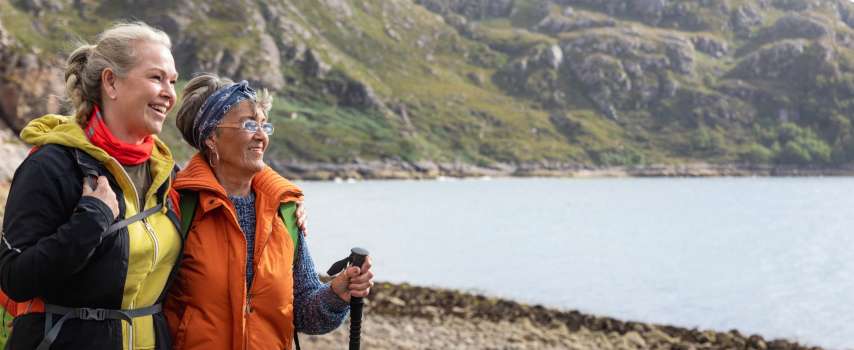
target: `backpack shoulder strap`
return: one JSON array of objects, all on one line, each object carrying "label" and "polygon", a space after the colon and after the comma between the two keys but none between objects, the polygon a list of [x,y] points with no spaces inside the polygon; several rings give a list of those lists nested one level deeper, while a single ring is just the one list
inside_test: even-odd
[{"label": "backpack shoulder strap", "polygon": [[[294,245],[294,251],[293,256],[294,262],[296,261],[300,234],[296,221],[296,202],[288,202],[280,204],[279,213],[288,231]],[[294,324],[294,340],[295,348],[299,350],[300,346],[298,336],[296,329],[296,324]],[[293,322],[296,322],[295,318]]]},{"label": "backpack shoulder strap", "polygon": [[186,240],[187,235],[197,207],[199,196],[197,191],[183,190],[179,191],[180,197],[179,203],[181,215],[181,232],[182,239]]},{"label": "backpack shoulder strap", "polygon": [[99,169],[99,162],[90,155],[80,149],[74,148],[70,148],[73,156],[89,186],[94,189],[97,185],[97,181],[100,174]]},{"label": "backpack shoulder strap", "polygon": [[281,204],[279,208],[279,213],[289,233],[294,244],[294,259],[296,259],[297,250],[299,241],[299,235],[300,233],[296,221],[296,202],[287,202]]},{"label": "backpack shoulder strap", "polygon": [[180,202],[180,196],[176,190],[172,187],[175,181],[177,174],[180,169],[176,164],[172,170],[169,181],[162,186],[158,191],[157,198],[164,198],[165,205],[167,208],[166,214],[177,230],[181,230],[182,226],[182,222],[178,215],[177,211],[179,210]]},{"label": "backpack shoulder strap", "polygon": [[[100,168],[100,162],[90,155],[79,149],[75,148],[71,148],[72,153],[76,162],[80,168],[90,187],[95,188],[97,185],[97,178],[101,175]],[[135,222],[139,221],[160,211],[165,206],[164,202],[160,202],[158,205],[138,213],[132,217],[113,223],[102,236],[102,239]]]}]

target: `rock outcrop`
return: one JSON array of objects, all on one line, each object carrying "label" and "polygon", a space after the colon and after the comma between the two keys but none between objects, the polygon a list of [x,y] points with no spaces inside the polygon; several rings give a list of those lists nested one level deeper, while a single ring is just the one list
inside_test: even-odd
[{"label": "rock outcrop", "polygon": [[[15,21],[14,29],[0,23],[0,115],[13,131],[35,115],[59,110],[62,93],[62,43],[76,35],[90,35],[115,18],[139,18],[165,30],[173,38],[175,58],[183,78],[197,71],[211,71],[273,90],[280,98],[274,113],[289,116],[278,120],[275,144],[283,148],[276,156],[295,157],[300,161],[351,163],[406,159],[406,165],[423,161],[439,164],[470,163],[484,166],[563,163],[584,166],[631,165],[654,162],[710,161],[728,164],[759,159],[772,163],[796,161],[817,166],[854,162],[854,157],[854,71],[854,4],[846,0],[538,0],[534,1],[490,0],[345,1],[337,0],[252,2],[140,1],[105,1],[93,7],[71,0],[44,0],[4,2],[0,21]],[[805,134],[801,151],[770,136],[782,131],[784,123],[795,123]],[[583,123],[568,123],[555,115],[585,116]],[[90,23],[86,33],[76,33],[74,23]],[[693,141],[707,144],[710,136],[715,142],[714,153]],[[789,157],[820,150],[821,157]]]},{"label": "rock outcrop", "polygon": [[514,0],[416,0],[416,2],[430,10],[441,14],[456,13],[461,15],[468,19],[477,20],[495,17],[505,17],[509,15],[513,9]]},{"label": "rock outcrop", "polygon": [[0,68],[0,118],[7,127],[17,134],[30,119],[48,113],[55,113],[59,111],[61,106],[61,98],[64,94],[64,84],[62,80],[64,72],[62,68],[64,65],[59,57],[39,55],[22,47],[8,32],[0,21]]}]

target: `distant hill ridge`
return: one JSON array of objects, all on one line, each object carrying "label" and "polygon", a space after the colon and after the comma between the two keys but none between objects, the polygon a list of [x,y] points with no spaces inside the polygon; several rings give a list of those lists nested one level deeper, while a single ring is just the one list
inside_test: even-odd
[{"label": "distant hill ridge", "polygon": [[[18,130],[26,121],[45,112],[59,110],[62,91],[62,60],[78,37],[89,38],[117,19],[140,19],[165,30],[173,37],[175,57],[184,81],[194,72],[210,71],[272,89],[279,95],[273,115],[277,130],[269,156],[277,164],[380,164],[402,172],[443,173],[445,169],[474,167],[512,174],[517,169],[561,169],[701,163],[827,168],[850,165],[854,155],[851,119],[854,97],[854,4],[846,0],[404,0],[193,1],[143,1],[0,0],[0,116],[12,130]],[[189,153],[172,127],[163,134],[184,159]]]}]

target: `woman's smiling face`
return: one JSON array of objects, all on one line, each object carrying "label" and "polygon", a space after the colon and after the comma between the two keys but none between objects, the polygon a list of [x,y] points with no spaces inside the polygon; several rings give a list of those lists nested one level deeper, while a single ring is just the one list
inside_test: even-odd
[{"label": "woman's smiling face", "polygon": [[159,133],[169,112],[175,105],[176,100],[175,83],[178,76],[170,49],[160,43],[146,42],[138,42],[134,50],[138,63],[123,77],[116,78],[115,102],[111,104],[111,108],[115,108],[116,117],[113,122],[120,124],[115,126],[123,129],[126,134],[141,138],[150,135]]},{"label": "woman's smiling face", "polygon": [[254,133],[242,128],[244,122],[250,120],[255,121],[259,126],[267,122],[267,116],[263,109],[252,101],[242,101],[228,111],[211,137],[215,144],[215,148],[219,156],[218,167],[227,167],[242,173],[254,174],[264,169],[265,165],[263,158],[264,153],[268,145],[269,139],[260,126]]}]

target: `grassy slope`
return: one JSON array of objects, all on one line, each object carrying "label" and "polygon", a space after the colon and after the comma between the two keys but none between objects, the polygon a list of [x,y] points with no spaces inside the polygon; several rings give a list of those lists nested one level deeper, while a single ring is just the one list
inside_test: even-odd
[{"label": "grassy slope", "polygon": [[[603,164],[667,163],[702,160],[715,161],[741,161],[752,150],[778,152],[785,147],[766,136],[779,132],[774,116],[761,115],[754,123],[728,123],[712,125],[686,121],[695,107],[682,100],[665,101],[652,110],[623,111],[624,118],[614,122],[596,111],[582,86],[570,76],[560,78],[568,92],[568,107],[554,111],[529,96],[508,94],[492,80],[501,67],[538,46],[558,43],[561,38],[527,31],[537,22],[535,1],[517,1],[511,17],[483,19],[469,37],[463,36],[436,15],[408,1],[368,0],[348,3],[353,12],[351,18],[311,0],[299,0],[285,11],[288,18],[310,29],[314,35],[304,43],[332,67],[325,81],[356,79],[369,85],[387,108],[353,108],[335,104],[336,98],[323,93],[317,82],[299,74],[297,67],[283,65],[282,74],[306,80],[286,87],[275,104],[272,116],[277,128],[270,155],[277,158],[344,163],[356,159],[388,159],[458,161],[486,165],[497,162],[527,162],[550,161]],[[72,7],[36,20],[43,28],[28,24],[36,19],[0,0],[0,19],[26,49],[36,48],[44,54],[69,51],[69,39],[91,36],[110,22],[110,14],[122,13],[108,4],[99,7],[100,16],[90,16],[84,21]],[[731,54],[719,60],[697,52],[695,77],[675,77],[684,89],[714,95],[722,73],[732,69],[743,56]],[[240,25],[249,11],[240,11],[206,22],[195,22],[192,35],[201,38],[219,37]],[[630,17],[615,17],[619,27],[630,27],[654,37],[669,34],[688,36],[695,32],[652,27]],[[163,135],[181,159],[190,155],[170,123]],[[729,41],[732,53],[758,43],[737,39],[730,33],[712,31],[703,33]],[[548,117],[553,114],[567,115],[575,129],[568,135],[558,130]],[[762,11],[767,26],[784,12],[770,8]],[[826,135],[819,126],[806,124],[804,135]],[[253,40],[229,40],[210,45],[238,46]],[[758,86],[773,86],[776,82],[756,82]],[[822,142],[832,145],[840,140],[825,138]],[[776,154],[757,161],[774,161]],[[701,16],[713,16],[705,10],[698,10]],[[843,59],[851,54],[847,49],[841,51]],[[745,1],[729,1],[732,7]],[[252,37],[258,31],[249,30],[247,36]],[[182,71],[183,78],[191,73]]]},{"label": "grassy slope", "polygon": [[[411,159],[461,160],[476,163],[488,163],[493,160],[532,160],[544,158],[561,159],[579,152],[577,147],[564,143],[548,122],[546,112],[536,109],[529,102],[504,95],[489,79],[496,69],[475,65],[459,56],[484,51],[500,60],[502,55],[462,37],[432,14],[422,8],[402,2],[387,7],[383,1],[369,1],[353,6],[353,17],[345,20],[343,30],[334,24],[337,20],[334,13],[320,9],[312,2],[304,1],[299,4],[317,27],[330,28],[323,36],[341,60],[335,66],[352,76],[361,77],[381,96],[391,96],[389,107],[396,111],[404,105],[410,120],[408,125],[399,115],[370,111],[349,110],[303,102],[289,101],[279,104],[274,115],[298,111],[300,117],[295,120],[278,120],[284,146],[280,151],[320,160],[345,160],[348,152],[350,157],[383,157]],[[485,77],[480,86],[469,80],[468,75]],[[409,29],[397,24],[401,21],[410,21]],[[398,37],[393,37],[384,29],[387,25]]]}]

